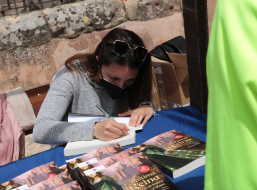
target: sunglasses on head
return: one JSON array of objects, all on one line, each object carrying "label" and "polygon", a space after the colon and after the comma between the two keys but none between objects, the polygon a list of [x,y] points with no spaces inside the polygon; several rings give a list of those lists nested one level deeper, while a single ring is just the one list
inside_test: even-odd
[{"label": "sunglasses on head", "polygon": [[[106,41],[103,42],[103,44],[106,43],[114,44],[114,49],[117,54],[122,57],[125,57],[131,48],[133,50],[133,54],[135,59],[139,61],[144,61],[147,56],[148,52],[148,49],[142,46],[139,46],[132,44],[129,45],[127,42],[119,40],[115,40],[114,42]],[[130,47],[130,45],[132,45],[135,47]]]}]

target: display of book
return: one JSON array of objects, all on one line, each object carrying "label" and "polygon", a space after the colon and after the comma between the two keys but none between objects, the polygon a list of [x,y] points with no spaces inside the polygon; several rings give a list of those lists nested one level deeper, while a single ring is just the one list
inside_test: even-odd
[{"label": "display of book", "polygon": [[178,190],[175,184],[172,183],[159,169],[155,164],[142,153],[137,153],[122,160],[106,168],[104,166],[96,168],[102,168],[97,170],[91,169],[92,170],[83,171],[79,168],[79,175],[82,181],[87,184],[87,188],[92,190],[103,189],[113,189],[120,190],[125,189],[129,190],[140,189],[163,190],[167,189],[174,190]]},{"label": "display of book", "polygon": [[205,165],[205,161],[206,143],[197,139],[180,132],[176,130],[172,130],[167,132],[163,133],[152,138],[140,145],[136,147],[134,147],[138,152],[142,152],[158,166],[162,169],[163,172],[169,175],[174,178],[178,177],[203,165]]},{"label": "display of book", "polygon": [[77,168],[79,163],[82,163],[87,161],[93,159],[101,160],[110,156],[118,153],[123,151],[124,150],[120,145],[119,143],[111,143],[111,144],[104,146],[100,147],[89,152],[83,155],[72,159],[66,160],[67,161],[65,162],[70,164],[72,169],[75,168]]},{"label": "display of book", "polygon": [[13,189],[20,190],[26,189],[35,190],[50,190],[55,189],[62,190],[79,189],[83,190],[92,189],[111,189],[113,188],[117,190],[122,189],[158,189],[162,190],[171,189],[178,189],[164,174],[164,173],[174,178],[178,177],[191,171],[205,164],[205,149],[206,143],[200,140],[176,130],[171,130],[156,136],[137,146],[124,150],[122,146],[116,142],[109,141],[109,144],[105,144],[92,150],[87,153],[72,159],[66,160],[66,165],[58,167],[54,162],[50,162],[32,169],[0,185],[0,190],[9,190]]},{"label": "display of book", "polygon": [[64,185],[68,183],[73,182],[73,180],[68,172],[63,172],[53,177],[49,178],[48,179],[34,185],[28,188],[28,190],[52,190],[56,188],[57,187]]},{"label": "display of book", "polygon": [[80,179],[78,177],[78,168],[80,163],[82,163],[86,164],[90,166],[91,163],[97,162],[103,159],[107,158],[120,152],[124,150],[118,143],[112,143],[112,144],[101,147],[91,151],[83,155],[72,159],[66,160],[66,167],[63,166],[62,169],[67,169],[71,175],[73,179],[78,181],[78,182],[84,190],[84,186]]},{"label": "display of book", "polygon": [[87,153],[91,151],[100,147],[115,143],[119,143],[122,146],[131,145],[129,144],[134,144],[135,142],[136,135],[134,127],[130,127],[129,126],[130,130],[126,136],[116,139],[109,141],[104,141],[97,139],[95,139],[91,141],[81,141],[69,142],[64,149],[64,154],[65,156],[69,156],[74,155]]},{"label": "display of book", "polygon": [[122,161],[124,159],[137,153],[134,149],[135,148],[129,148],[123,151],[108,157],[98,161],[92,160],[88,162],[85,162],[78,164],[78,166],[81,170],[86,171],[90,169],[94,168],[98,166],[103,165],[106,167],[108,167],[116,163],[117,162]]},{"label": "display of book", "polygon": [[0,185],[0,190],[13,189],[20,190],[27,189],[32,186],[43,181],[55,176],[61,173],[61,171],[54,162],[50,162],[50,163],[45,164],[32,169],[16,177],[15,178]]}]

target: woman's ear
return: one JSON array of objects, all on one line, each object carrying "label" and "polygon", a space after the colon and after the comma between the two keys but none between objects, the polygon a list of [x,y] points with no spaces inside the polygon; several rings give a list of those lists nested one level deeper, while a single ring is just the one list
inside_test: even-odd
[{"label": "woman's ear", "polygon": [[98,56],[96,54],[96,59],[98,63]]}]

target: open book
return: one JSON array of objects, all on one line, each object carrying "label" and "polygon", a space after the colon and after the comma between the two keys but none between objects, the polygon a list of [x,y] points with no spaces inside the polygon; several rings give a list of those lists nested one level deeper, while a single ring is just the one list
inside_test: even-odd
[{"label": "open book", "polygon": [[[83,122],[88,121],[99,122],[104,121],[109,119],[103,115],[92,115],[82,114],[74,113],[70,113],[68,117],[68,122]],[[119,123],[125,123],[129,128],[129,123],[130,117],[112,117],[113,119]],[[142,123],[140,126],[136,127],[135,126],[135,130],[142,130]]]}]

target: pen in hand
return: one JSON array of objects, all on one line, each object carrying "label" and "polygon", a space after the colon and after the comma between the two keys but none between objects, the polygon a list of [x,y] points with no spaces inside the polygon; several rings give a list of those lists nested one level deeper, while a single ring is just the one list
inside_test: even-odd
[{"label": "pen in hand", "polygon": [[113,118],[105,111],[97,104],[96,107],[103,113],[104,113],[105,116],[109,119],[111,119],[115,121],[114,118]]},{"label": "pen in hand", "polygon": [[[113,117],[111,117],[104,109],[103,111],[103,107],[102,109],[98,104],[96,106],[107,118],[115,121]],[[127,129],[128,130],[130,129],[126,127],[126,132],[124,131],[123,130],[125,129],[122,129],[123,133],[123,135],[122,135],[123,137],[126,133],[127,136]],[[121,130],[121,129],[120,128],[120,130]]]}]

